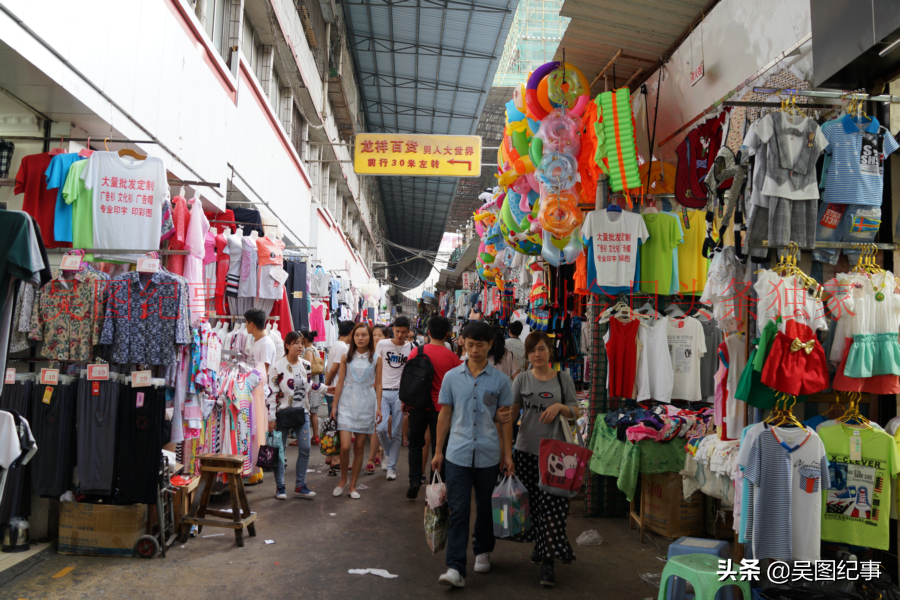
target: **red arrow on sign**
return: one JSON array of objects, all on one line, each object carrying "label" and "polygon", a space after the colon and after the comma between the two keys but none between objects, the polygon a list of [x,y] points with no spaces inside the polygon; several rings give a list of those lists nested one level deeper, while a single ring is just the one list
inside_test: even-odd
[{"label": "red arrow on sign", "polygon": [[467,164],[468,166],[468,170],[471,171],[472,169],[472,161],[458,161],[453,159],[446,161],[450,164]]}]

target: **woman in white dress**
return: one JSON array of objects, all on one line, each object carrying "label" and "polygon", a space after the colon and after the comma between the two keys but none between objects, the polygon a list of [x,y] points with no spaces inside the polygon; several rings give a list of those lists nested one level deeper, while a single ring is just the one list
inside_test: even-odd
[{"label": "woman in white dress", "polygon": [[341,447],[341,481],[332,494],[339,497],[347,485],[350,449],[353,444],[353,466],[349,484],[350,498],[360,499],[356,486],[362,464],[366,438],[375,431],[375,425],[381,421],[381,373],[382,365],[380,356],[375,353],[374,342],[371,329],[366,323],[359,323],[353,328],[349,352],[341,359],[338,382],[336,387],[331,416],[337,421]]}]

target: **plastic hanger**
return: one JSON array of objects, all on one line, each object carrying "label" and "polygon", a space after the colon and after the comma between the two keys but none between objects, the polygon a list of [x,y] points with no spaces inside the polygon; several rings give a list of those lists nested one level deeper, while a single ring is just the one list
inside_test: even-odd
[{"label": "plastic hanger", "polygon": [[89,136],[86,144],[86,148],[79,151],[78,156],[85,158],[89,158],[93,154],[93,150],[90,149],[90,136]]},{"label": "plastic hanger", "polygon": [[136,159],[134,160],[143,161],[148,157],[146,155],[142,155],[133,150],[129,148],[125,148],[118,151],[118,156],[123,157],[127,156]]},{"label": "plastic hanger", "polygon": [[66,153],[65,149],[63,149],[64,137],[61,137],[61,139],[59,147],[51,149],[49,152],[50,156],[55,156]]},{"label": "plastic hanger", "polygon": [[672,304],[664,310],[672,319],[681,319],[687,316],[683,310],[676,304]]},{"label": "plastic hanger", "polygon": [[616,212],[620,213],[622,212],[622,208],[618,205],[617,200],[611,199],[609,204],[606,209],[608,213],[611,212]]}]

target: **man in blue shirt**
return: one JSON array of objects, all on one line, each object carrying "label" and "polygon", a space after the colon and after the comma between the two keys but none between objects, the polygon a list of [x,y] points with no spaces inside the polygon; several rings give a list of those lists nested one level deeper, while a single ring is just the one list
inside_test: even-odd
[{"label": "man in blue shirt", "polygon": [[494,335],[491,326],[479,321],[471,321],[462,332],[468,358],[465,363],[449,371],[444,377],[439,398],[441,409],[438,420],[436,452],[432,462],[432,470],[439,471],[444,461],[443,449],[446,443],[446,473],[447,495],[450,513],[446,553],[447,572],[439,578],[439,584],[464,588],[472,488],[475,492],[476,516],[473,549],[476,556],[475,572],[485,573],[490,570],[490,554],[494,546],[491,499],[499,470],[514,471],[510,443],[504,429],[495,425],[509,422],[511,418],[512,394],[510,378],[489,364],[487,359]]}]

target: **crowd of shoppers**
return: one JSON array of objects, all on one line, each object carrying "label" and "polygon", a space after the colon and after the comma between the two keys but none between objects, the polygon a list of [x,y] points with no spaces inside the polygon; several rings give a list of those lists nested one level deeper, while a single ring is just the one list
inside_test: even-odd
[{"label": "crowd of shoppers", "polygon": [[[264,323],[247,311],[248,332],[254,336],[253,358],[264,364],[269,374],[269,430],[275,432],[278,411],[298,406],[310,415],[303,426],[279,430],[283,444],[294,434],[298,448],[294,496],[311,500],[316,494],[305,484],[311,445],[318,442],[319,426],[314,392],[323,390],[329,416],[336,421],[340,442],[340,456],[326,457],[330,474],[341,478],[332,495],[360,499],[358,479],[362,469],[367,439],[370,445],[365,473],[372,474],[380,463],[388,481],[395,481],[408,421],[409,499],[416,499],[427,477],[439,472],[446,483],[449,518],[446,553],[447,570],[438,583],[459,588],[465,585],[472,499],[474,491],[475,517],[473,540],[474,572],[489,573],[494,545],[491,496],[500,475],[517,475],[529,492],[532,526],[520,540],[532,543],[531,562],[541,565],[541,585],[553,586],[555,560],[567,565],[575,558],[565,531],[569,499],[544,493],[539,486],[538,454],[541,439],[560,437],[559,416],[574,420],[579,416],[574,383],[568,374],[556,371],[551,364],[552,339],[544,332],[533,332],[521,341],[522,325],[514,322],[506,340],[499,329],[477,320],[470,321],[454,341],[459,353],[452,351],[450,322],[445,317],[433,316],[427,324],[427,336],[420,339],[407,318],[400,315],[389,327],[347,322],[339,323],[339,338],[329,349],[326,365],[313,345],[316,332],[291,332],[286,336],[285,356],[276,360],[263,334]],[[399,400],[404,366],[421,354],[427,357],[433,368],[430,404],[410,408]],[[283,462],[275,467],[276,499],[286,499]],[[431,450],[431,474],[424,472]]]}]

